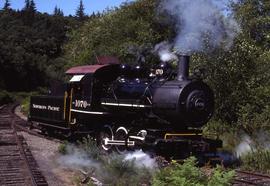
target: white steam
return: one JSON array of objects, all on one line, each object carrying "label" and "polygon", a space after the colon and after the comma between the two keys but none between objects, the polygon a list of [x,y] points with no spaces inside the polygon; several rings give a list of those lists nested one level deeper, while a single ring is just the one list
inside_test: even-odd
[{"label": "white steam", "polygon": [[237,157],[241,157],[241,156],[246,154],[246,153],[250,152],[252,148],[251,149],[252,141],[248,135],[244,135],[242,138],[242,139],[239,145],[235,148],[235,152]]},{"label": "white steam", "polygon": [[204,51],[206,44],[212,47],[216,47],[222,44],[225,48],[229,48],[232,44],[235,37],[240,30],[239,26],[233,17],[226,15],[224,9],[229,1],[225,0],[220,1],[216,0],[163,0],[160,5],[160,11],[165,12],[169,15],[174,19],[176,26],[177,35],[174,42],[174,47],[178,53],[187,53],[199,51]]},{"label": "white steam", "polygon": [[58,164],[63,167],[71,170],[78,171],[82,171],[84,172],[93,174],[98,177],[102,179],[105,176],[112,176],[115,174],[112,172],[107,172],[107,165],[110,164],[111,160],[115,158],[121,160],[119,163],[123,162],[123,164],[128,161],[132,162],[136,168],[146,168],[151,172],[155,171],[158,167],[157,163],[155,159],[150,157],[149,155],[140,150],[139,150],[132,152],[128,152],[122,155],[117,154],[113,153],[106,156],[102,157],[104,161],[98,161],[91,158],[84,150],[77,147],[71,144],[67,145],[67,151],[65,155],[60,156],[57,160]]},{"label": "white steam", "polygon": [[124,160],[127,161],[134,161],[135,165],[138,167],[145,167],[151,169],[157,168],[157,164],[154,158],[152,158],[147,154],[140,150],[133,152],[131,152],[126,154]]},{"label": "white steam", "polygon": [[248,152],[255,151],[259,148],[265,149],[269,149],[270,147],[270,134],[262,130],[261,130],[257,132],[251,137],[246,134],[243,134],[241,138],[241,142],[237,146],[235,149],[235,153],[237,157],[240,157],[248,153]]},{"label": "white steam", "polygon": [[61,166],[72,169],[77,170],[85,169],[89,169],[93,167],[97,168],[99,166],[97,162],[89,158],[89,157],[85,151],[76,147],[72,145],[67,145],[67,152],[66,154],[59,157],[57,161]]},{"label": "white steam", "polygon": [[154,49],[154,52],[158,54],[161,60],[161,61],[166,62],[170,61],[178,59],[177,58],[177,56],[173,53],[171,52],[172,48],[172,45],[170,44],[166,41],[165,41],[163,42],[162,42],[156,45]]}]

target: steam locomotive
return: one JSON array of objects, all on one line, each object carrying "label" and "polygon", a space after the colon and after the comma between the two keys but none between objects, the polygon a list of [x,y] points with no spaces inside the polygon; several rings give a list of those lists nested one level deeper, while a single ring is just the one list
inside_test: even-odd
[{"label": "steam locomotive", "polygon": [[36,123],[36,126],[49,133],[60,131],[66,134],[88,134],[95,138],[98,144],[105,151],[115,150],[121,154],[127,150],[140,149],[153,152],[159,155],[175,158],[185,158],[192,154],[196,156],[205,157],[209,154],[215,153],[218,148],[222,147],[222,141],[215,139],[208,139],[203,137],[201,127],[207,123],[213,114],[214,108],[214,98],[212,90],[201,80],[197,78],[193,78],[189,76],[189,56],[178,56],[177,68],[173,68],[169,63],[162,63],[153,69],[149,69],[139,65],[131,67],[120,63],[115,57],[98,57],[98,64],[94,65],[80,66],[71,68],[65,72],[70,78],[69,82],[65,84],[63,91],[59,91],[59,88],[53,87],[49,95],[37,96],[31,96],[30,107],[29,121]]}]

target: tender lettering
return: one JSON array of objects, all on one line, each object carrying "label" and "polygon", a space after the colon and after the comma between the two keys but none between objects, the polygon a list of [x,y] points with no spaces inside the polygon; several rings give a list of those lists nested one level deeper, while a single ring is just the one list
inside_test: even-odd
[{"label": "tender lettering", "polygon": [[48,110],[55,111],[60,111],[60,108],[58,107],[50,106],[49,104],[48,109]]},{"label": "tender lettering", "polygon": [[47,105],[42,105],[32,104],[32,107],[35,109],[46,110],[55,111],[59,112],[60,111],[60,107],[50,106],[52,105],[45,106]]},{"label": "tender lettering", "polygon": [[47,106],[43,105],[39,105],[33,104],[33,108],[37,109],[46,110],[47,108]]}]

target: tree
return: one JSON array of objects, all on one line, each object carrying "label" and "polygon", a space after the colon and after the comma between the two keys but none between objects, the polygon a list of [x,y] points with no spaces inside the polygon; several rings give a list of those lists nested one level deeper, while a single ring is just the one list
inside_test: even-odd
[{"label": "tree", "polygon": [[24,11],[32,13],[36,12],[36,5],[34,1],[35,0],[25,0],[25,5],[23,9]]},{"label": "tree", "polygon": [[62,10],[56,6],[55,6],[53,15],[56,16],[63,16],[64,15]]},{"label": "tree", "polygon": [[83,2],[84,1],[80,0],[80,3],[76,11],[76,17],[77,17],[79,21],[84,21],[86,17],[85,13],[84,12],[84,7]]},{"label": "tree", "polygon": [[255,134],[260,130],[265,131],[269,131],[270,111],[270,104],[269,100],[270,88],[270,36],[269,31],[270,25],[269,23],[270,17],[269,13],[270,7],[269,1],[265,0],[256,1],[250,0],[239,0],[233,4],[233,14],[241,25],[242,31],[236,38],[232,47],[227,52],[221,49],[217,49],[211,53],[199,57],[193,58],[193,65],[201,64],[209,72],[207,79],[208,82],[214,90],[216,97],[215,119],[231,126],[236,126],[252,137]]},{"label": "tree", "polygon": [[60,79],[63,71],[63,66],[65,62],[61,57],[62,47],[67,37],[67,31],[72,28],[78,25],[78,21],[73,18],[58,16],[52,16],[45,13],[35,12],[30,12],[30,3],[33,11],[34,3],[29,0],[24,2],[26,3],[25,8],[21,11],[17,11],[10,9],[8,13],[0,10],[0,89],[4,89],[8,91],[29,91],[41,86],[45,86],[54,78]]},{"label": "tree", "polygon": [[270,5],[269,0],[261,0],[257,1],[249,0],[241,0],[236,2],[232,5],[232,6],[237,17],[243,29],[242,29],[246,36],[255,41],[259,45],[265,45],[262,47],[266,48],[270,48],[270,34],[269,30],[270,26]]},{"label": "tree", "polygon": [[[71,66],[89,63],[95,63],[95,53],[98,55],[111,55],[119,57],[121,61],[128,63],[134,63],[138,57],[137,53],[143,50],[143,53],[147,53],[146,49],[160,42],[168,39],[168,35],[170,35],[170,31],[165,23],[161,26],[158,22],[156,14],[156,0],[139,0],[132,3],[125,3],[119,8],[108,10],[98,16],[97,12],[93,18],[86,20],[86,24],[72,34],[70,38],[70,42],[66,45],[66,57],[69,63],[68,66]],[[154,62],[154,57],[150,54],[145,56],[148,65]]]},{"label": "tree", "polygon": [[3,8],[5,10],[9,10],[10,8],[10,0],[6,0]]},{"label": "tree", "polygon": [[30,1],[29,10],[31,12],[36,12],[36,6],[34,0],[32,0]]},{"label": "tree", "polygon": [[29,10],[30,4],[30,0],[25,0],[25,5],[23,9],[25,10]]}]

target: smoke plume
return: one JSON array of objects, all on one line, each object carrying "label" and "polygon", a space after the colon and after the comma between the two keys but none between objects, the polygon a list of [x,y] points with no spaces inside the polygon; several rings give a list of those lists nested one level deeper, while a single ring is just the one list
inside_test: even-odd
[{"label": "smoke plume", "polygon": [[67,152],[66,154],[59,157],[57,161],[61,166],[75,170],[79,170],[84,169],[82,170],[93,168],[98,168],[100,167],[99,163],[94,160],[90,159],[88,154],[83,150],[74,146],[75,145],[67,145]]},{"label": "smoke plume", "polygon": [[132,178],[137,175],[142,171],[146,171],[150,173],[154,173],[157,170],[158,166],[155,159],[150,157],[150,156],[142,151],[127,152],[121,155],[119,154],[113,153],[105,155],[105,154],[102,155],[100,154],[98,159],[92,159],[91,152],[87,152],[83,149],[72,144],[68,144],[66,148],[66,154],[59,157],[57,161],[59,165],[65,168],[69,168],[71,170],[76,171],[80,171],[86,177],[84,178],[89,178],[98,185],[102,185],[102,183],[110,183],[115,181],[119,181],[118,176],[124,173],[123,170],[128,169],[125,176]]},{"label": "smoke plume", "polygon": [[172,17],[173,20],[176,27],[177,35],[174,41],[174,47],[178,53],[183,53],[188,54],[192,52],[205,51],[207,46],[210,47],[216,47],[221,45],[228,49],[231,46],[235,37],[240,30],[239,26],[235,20],[232,16],[228,15],[228,10],[224,10],[224,9],[229,1],[227,0],[191,0],[163,0],[159,7],[159,11],[167,14]]},{"label": "smoke plume", "polygon": [[258,130],[260,131],[254,133],[252,137],[246,134],[242,134],[241,141],[237,147],[235,149],[235,153],[237,157],[240,157],[251,151],[255,151],[258,149],[269,149],[270,147],[270,136],[268,132],[262,130]]},{"label": "smoke plume", "polygon": [[246,154],[247,153],[251,151],[252,147],[251,148],[252,144],[252,141],[248,135],[244,135],[242,138],[242,139],[240,143],[235,149],[235,153],[237,157],[241,157],[241,156]]},{"label": "smoke plume", "polygon": [[138,167],[145,167],[151,169],[157,168],[157,164],[155,160],[155,159],[152,158],[147,154],[140,150],[137,151],[129,153],[126,154],[124,160],[129,161],[134,161],[135,165]]},{"label": "smoke plume", "polygon": [[171,51],[173,46],[166,41],[165,41],[163,42],[162,42],[156,45],[154,49],[154,52],[158,54],[161,60],[161,61],[166,62],[172,61],[173,60],[177,60],[177,56],[173,53]]}]

